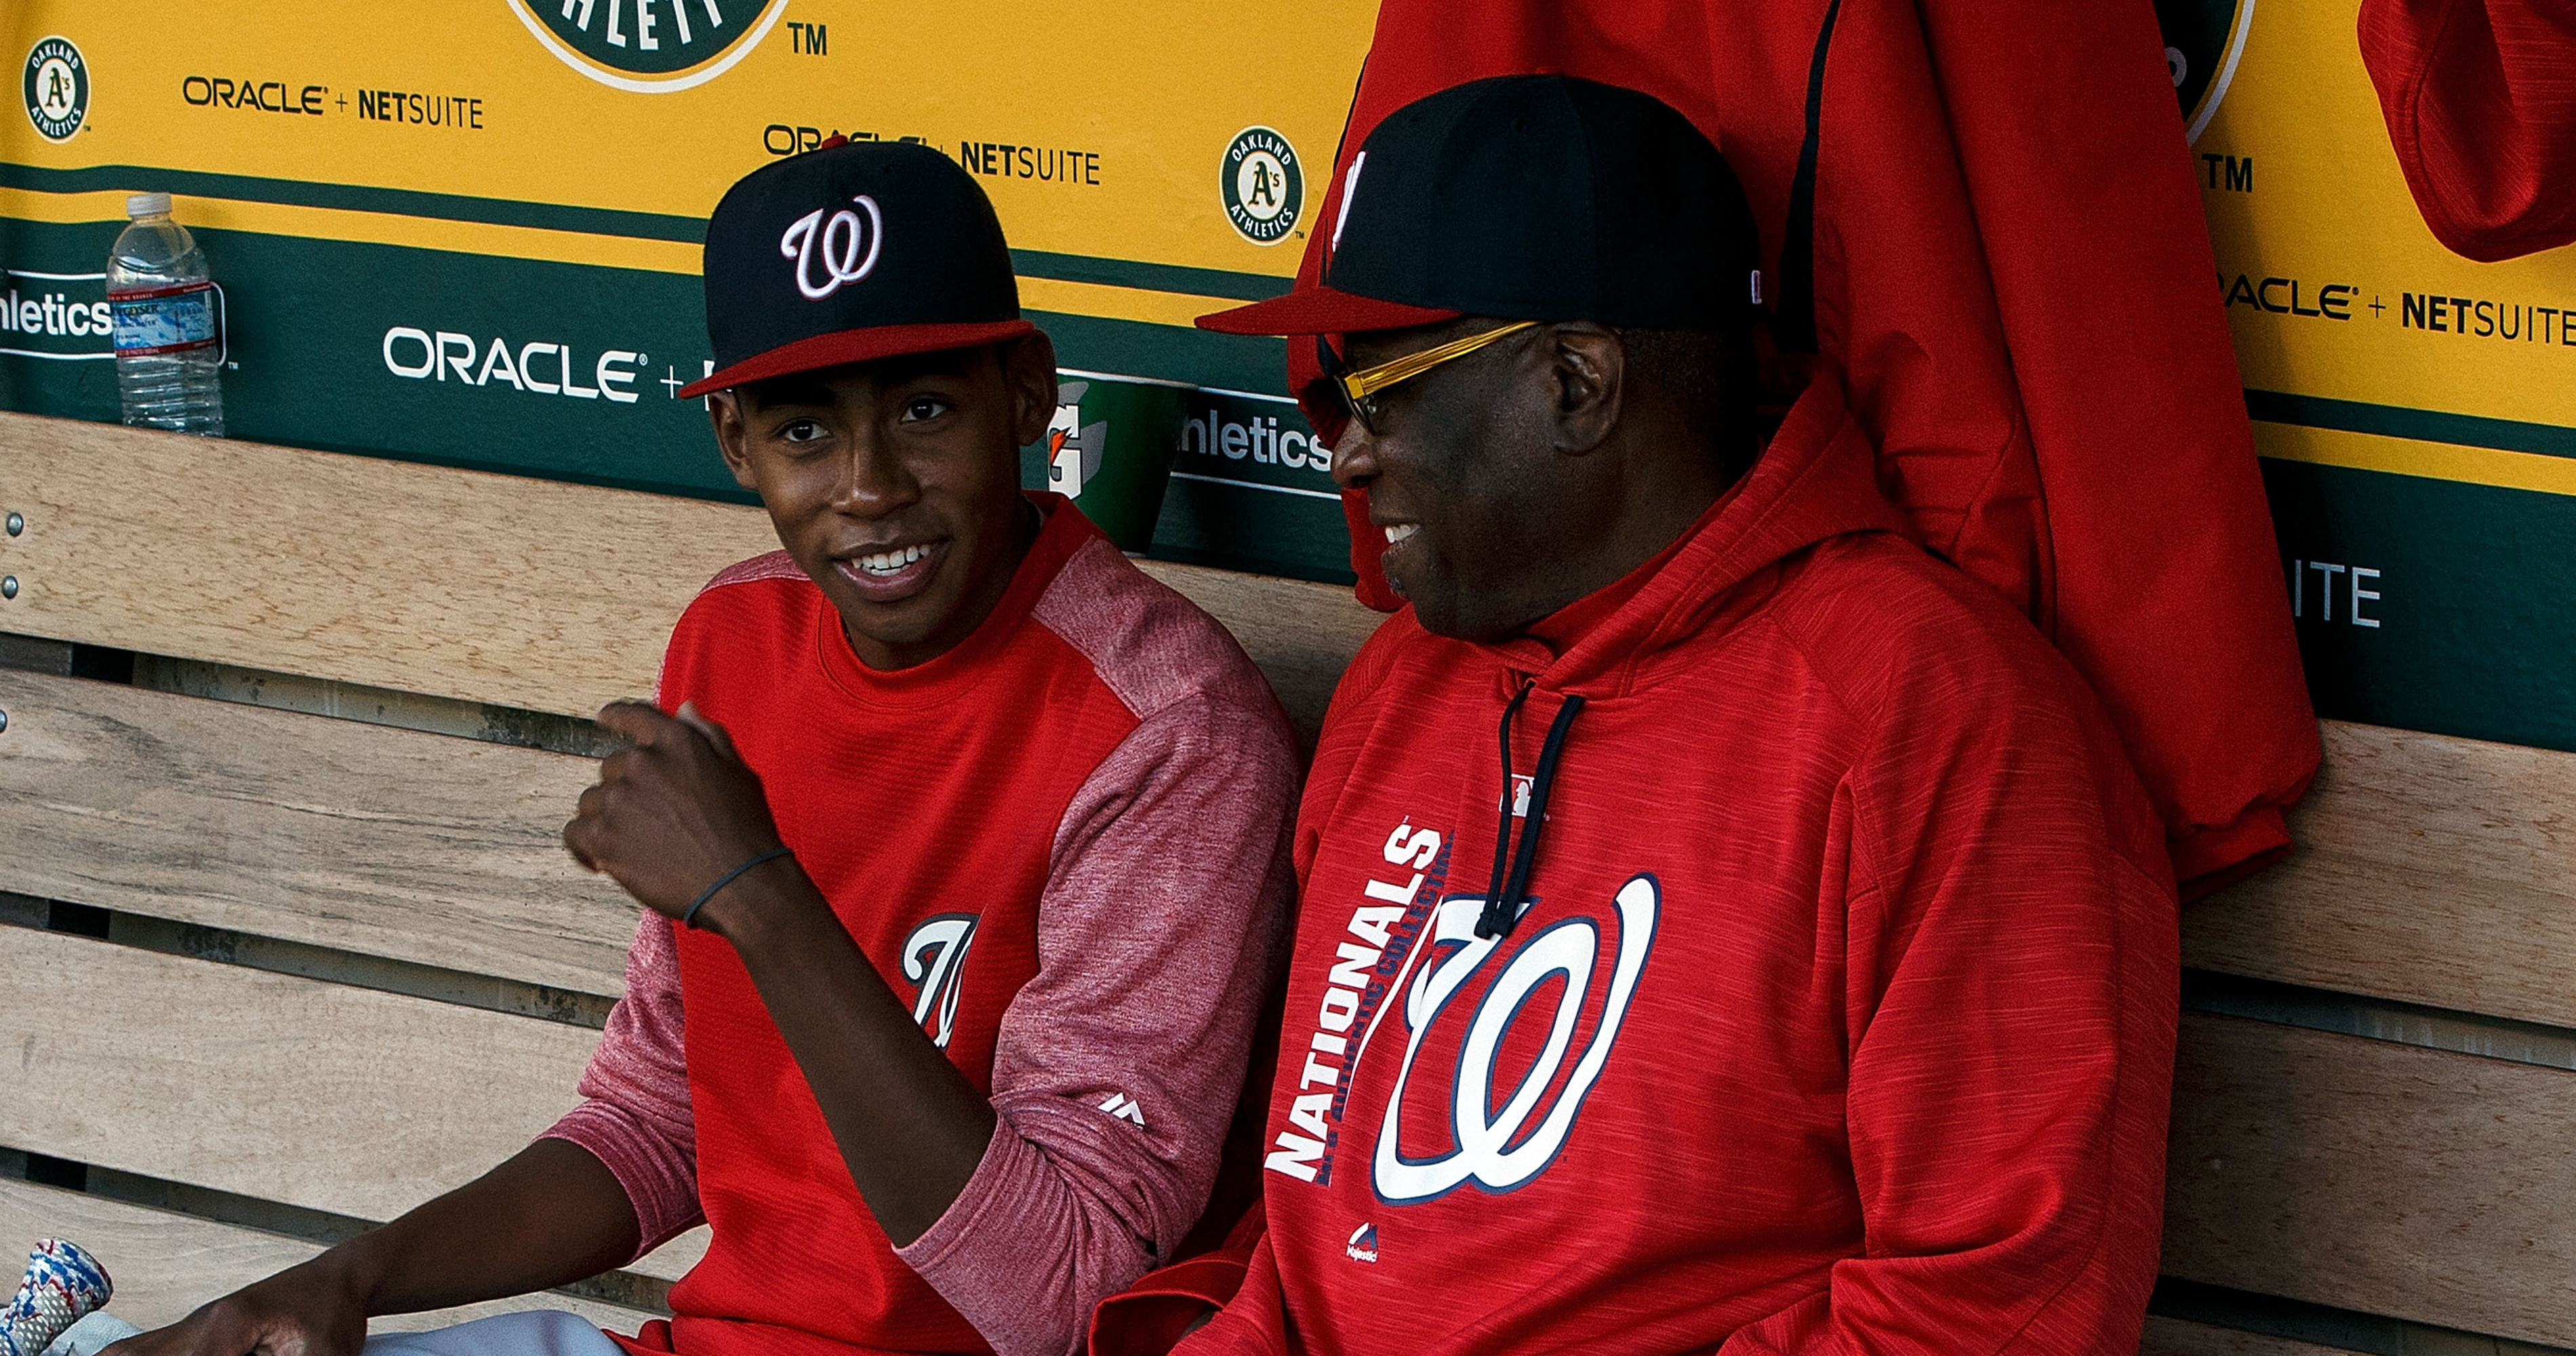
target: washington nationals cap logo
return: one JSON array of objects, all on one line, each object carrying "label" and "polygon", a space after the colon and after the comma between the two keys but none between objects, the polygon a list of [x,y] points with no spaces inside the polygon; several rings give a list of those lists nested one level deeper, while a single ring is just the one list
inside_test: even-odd
[{"label": "washington nationals cap logo", "polygon": [[865,279],[877,264],[882,242],[882,219],[878,206],[870,196],[861,194],[851,200],[865,215],[843,207],[825,220],[824,209],[817,209],[791,223],[780,238],[781,255],[795,261],[794,276],[799,293],[811,300],[824,300],[844,285]]},{"label": "washington nationals cap logo", "polygon": [[[1403,1149],[1406,1092],[1427,1034],[1511,937],[1476,937],[1484,900],[1458,896],[1441,901],[1430,930],[1428,958],[1403,997],[1409,1041],[1376,1141],[1372,1178],[1378,1198],[1397,1205],[1434,1199],[1471,1181],[1489,1192],[1509,1191],[1528,1182],[1554,1161],[1611,1052],[1652,945],[1660,908],[1660,884],[1648,873],[1631,878],[1615,895],[1616,935],[1595,1023],[1578,1053],[1574,1037],[1595,1000],[1595,982],[1602,965],[1603,926],[1591,916],[1569,916],[1521,938],[1477,996],[1451,1072],[1446,1133],[1428,1138],[1446,1149],[1423,1157],[1409,1157]],[[1514,1026],[1526,1018],[1546,1022],[1545,1039],[1533,1063],[1509,1086],[1497,1086],[1501,1048]]]}]

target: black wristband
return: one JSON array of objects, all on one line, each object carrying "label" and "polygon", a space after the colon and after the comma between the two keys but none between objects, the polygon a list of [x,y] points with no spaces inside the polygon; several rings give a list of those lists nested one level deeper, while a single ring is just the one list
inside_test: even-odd
[{"label": "black wristband", "polygon": [[723,874],[704,890],[696,898],[679,917],[679,921],[685,926],[695,929],[694,917],[711,898],[744,873],[765,862],[792,855],[792,850],[784,846],[754,855]]}]

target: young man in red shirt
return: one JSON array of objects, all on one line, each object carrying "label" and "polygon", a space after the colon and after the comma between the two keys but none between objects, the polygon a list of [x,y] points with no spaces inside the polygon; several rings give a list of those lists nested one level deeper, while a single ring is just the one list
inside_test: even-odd
[{"label": "young man in red shirt", "polygon": [[785,550],[726,570],[691,604],[670,641],[656,705],[613,704],[599,718],[635,745],[608,758],[564,834],[568,847],[648,906],[580,1107],[508,1164],[387,1226],[117,1349],[120,1356],[357,1352],[367,1318],[540,1290],[626,1263],[703,1219],[713,1225],[707,1257],[670,1291],[674,1318],[613,1341],[567,1315],[508,1316],[368,1348],[464,1355],[844,1356],[884,1352],[1066,1353],[1094,1301],[1174,1251],[1203,1209],[1286,925],[1288,816],[1298,773],[1291,734],[1263,679],[1217,623],[1139,571],[1061,497],[1018,490],[1018,449],[1041,438],[1057,399],[1052,346],[1020,316],[1009,256],[991,207],[966,173],[927,147],[866,143],[830,147],[763,168],[733,187],[709,222],[705,277],[716,372],[681,394],[707,394],[726,463],[769,509]]},{"label": "young man in red shirt", "polygon": [[1914,546],[1876,487],[1871,443],[1823,369],[1761,448],[1750,400],[1758,244],[1743,194],[1720,154],[1678,113],[1641,93],[1538,75],[1477,81],[1390,115],[1355,159],[1322,285],[1201,322],[1237,332],[1324,336],[1327,380],[1350,420],[1332,459],[1337,481],[1366,491],[1391,582],[1408,599],[1350,666],[1329,713],[1298,820],[1301,909],[1266,1137],[1265,1229],[1230,1301],[1183,1352],[2076,1353],[2134,1351],[2156,1264],[2177,981],[2176,907],[2161,829],[2102,714],[2073,671],[2007,603]]}]

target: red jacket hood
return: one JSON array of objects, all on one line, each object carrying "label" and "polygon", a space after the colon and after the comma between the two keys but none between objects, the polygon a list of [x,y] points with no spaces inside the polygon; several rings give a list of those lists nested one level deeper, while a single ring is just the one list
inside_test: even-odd
[{"label": "red jacket hood", "polygon": [[1619,609],[1586,630],[1559,654],[1527,635],[1483,647],[1512,669],[1532,676],[1541,688],[1599,696],[1622,693],[1650,677],[1660,660],[1683,641],[1748,610],[1763,590],[1743,587],[1768,575],[1771,566],[1818,543],[1850,533],[1904,532],[1902,517],[1877,488],[1874,449],[1844,400],[1840,376],[1822,365],[1760,459],[1710,514],[1694,525],[1667,561]]}]

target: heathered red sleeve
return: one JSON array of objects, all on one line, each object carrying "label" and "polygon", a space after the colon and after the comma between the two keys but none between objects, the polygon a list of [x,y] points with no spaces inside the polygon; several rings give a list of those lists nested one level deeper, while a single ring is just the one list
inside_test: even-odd
[{"label": "heathered red sleeve", "polygon": [[1266,692],[1190,695],[1150,713],[1080,789],[1060,823],[1038,923],[1040,969],[1004,1013],[994,1068],[995,1137],[961,1195],[934,1227],[898,1252],[1004,1356],[1059,1356],[1076,1348],[1094,1305],[1174,1250],[1203,1209],[1243,1075],[1254,1016],[1280,958],[1293,889],[1287,844],[1298,769],[1286,724]]},{"label": "heathered red sleeve", "polygon": [[640,919],[627,959],[625,995],[611,1008],[602,1039],[576,1086],[584,1101],[539,1137],[569,1140],[599,1158],[625,1190],[637,1216],[641,1237],[636,1259],[704,1220],[697,1193],[694,1126],[685,1069],[680,978],[670,921],[647,910]]},{"label": "heathered red sleeve", "polygon": [[2013,622],[1993,626],[2021,677],[1938,653],[1909,666],[1868,750],[1836,794],[1835,816],[1849,846],[1849,885],[1842,901],[1849,1157],[1865,1220],[1867,1254],[1834,1265],[1825,1291],[1734,1334],[1723,1356],[1821,1356],[1898,1350],[2070,1356],[2136,1348],[2158,1252],[2178,984],[2177,910],[2156,821],[2108,726],[2062,663]]}]

